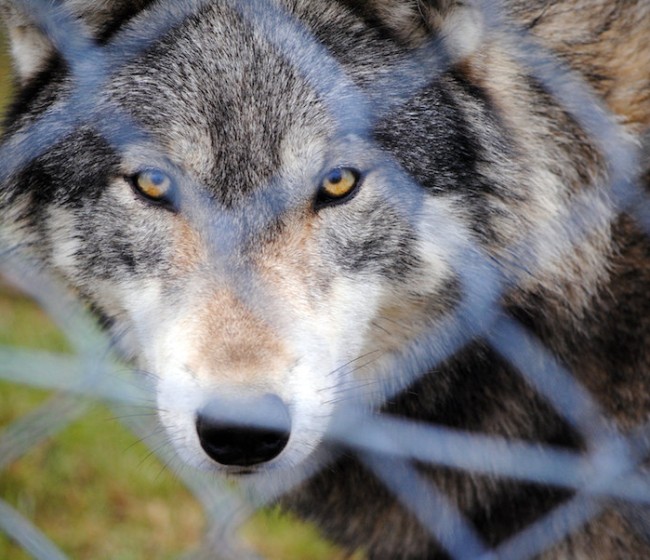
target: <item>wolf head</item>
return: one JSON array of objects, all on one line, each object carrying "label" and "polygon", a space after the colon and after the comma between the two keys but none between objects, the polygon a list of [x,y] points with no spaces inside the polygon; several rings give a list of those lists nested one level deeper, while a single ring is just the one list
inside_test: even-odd
[{"label": "wolf head", "polygon": [[482,36],[481,15],[458,3],[306,1],[142,2],[137,3],[68,1],[50,5],[50,13],[63,21],[63,34],[47,29],[47,17],[28,12],[32,2],[4,3],[20,87],[7,123],[4,149],[31,155],[4,174],[0,201],[3,243],[16,247],[66,283],[99,314],[125,353],[156,380],[160,418],[183,458],[194,465],[228,472],[271,471],[304,463],[320,445],[337,410],[352,398],[368,403],[404,373],[394,365],[396,357],[407,359],[414,374],[433,367],[422,354],[440,352],[464,329],[477,329],[480,316],[454,320],[466,297],[490,293],[491,262],[526,294],[550,293],[564,318],[575,316],[605,273],[600,256],[608,251],[608,203],[592,188],[591,207],[599,209],[588,234],[578,241],[580,258],[547,241],[565,227],[567,201],[578,197],[603,175],[601,158],[572,119],[545,97],[545,111],[530,111],[544,94],[537,84],[520,80],[521,68],[495,38]]}]

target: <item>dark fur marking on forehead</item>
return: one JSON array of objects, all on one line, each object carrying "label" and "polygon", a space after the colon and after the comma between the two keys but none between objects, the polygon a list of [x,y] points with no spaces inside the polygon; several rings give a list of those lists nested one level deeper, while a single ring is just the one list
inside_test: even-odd
[{"label": "dark fur marking on forehead", "polygon": [[[105,189],[109,178],[115,174],[120,160],[116,152],[101,136],[88,129],[79,129],[53,146],[48,152],[33,160],[17,175],[14,195],[29,194],[32,200],[31,212],[45,209],[51,204],[58,204],[73,208],[97,199]],[[71,156],[75,158],[73,165],[69,165]]]},{"label": "dark fur marking on forehead", "polygon": [[396,39],[395,35],[391,30],[377,15],[373,9],[371,3],[366,0],[339,0],[340,3],[350,9],[354,14],[365,22],[366,26],[374,32],[381,41],[393,41]]},{"label": "dark fur marking on forehead", "polygon": [[[230,208],[245,198],[247,194],[266,185],[281,167],[281,141],[295,121],[310,113],[315,97],[290,63],[269,43],[258,44],[253,26],[234,12],[221,8],[225,22],[232,18],[236,37],[219,37],[211,27],[211,21],[217,16],[208,13],[189,17],[121,72],[119,86],[113,90],[114,98],[147,130],[188,170],[219,204]],[[194,168],[183,158],[192,159],[185,153],[173,153],[178,144],[198,136],[206,143],[195,145],[195,156],[215,160],[211,167]],[[217,8],[205,5],[204,11]],[[292,106],[298,107],[301,111],[289,110]],[[151,84],[156,84],[153,98]],[[145,81],[148,87],[139,87]]]},{"label": "dark fur marking on forehead", "polygon": [[97,34],[97,39],[100,44],[106,44],[126,25],[137,15],[158,0],[138,0],[136,1],[129,1],[115,7],[108,19],[104,21]]},{"label": "dark fur marking on forehead", "polygon": [[[386,52],[394,52],[403,50],[392,34],[369,10],[359,9],[354,1],[350,2],[344,0],[340,2],[350,9],[350,13],[342,12],[338,14],[339,20],[333,21],[320,21],[315,18],[311,30],[318,41],[327,46],[329,52],[343,65],[352,67],[359,63],[360,47],[365,46],[380,56]],[[345,26],[345,34],[341,30],[341,26]],[[362,23],[354,28],[353,23]],[[363,76],[356,76],[357,81]]]},{"label": "dark fur marking on forehead", "polygon": [[[453,191],[462,187],[463,191],[474,190],[481,192],[489,191],[490,185],[480,182],[480,176],[475,169],[482,149],[473,136],[459,105],[451,95],[444,84],[436,82],[418,93],[401,107],[399,111],[383,120],[378,126],[375,132],[376,138],[383,147],[392,153],[407,172],[423,187],[433,192]],[[403,134],[403,130],[410,130],[408,135]]]}]

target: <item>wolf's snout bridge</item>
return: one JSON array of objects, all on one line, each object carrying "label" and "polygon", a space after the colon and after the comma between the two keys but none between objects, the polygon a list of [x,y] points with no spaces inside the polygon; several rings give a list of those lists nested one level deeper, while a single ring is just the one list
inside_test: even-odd
[{"label": "wolf's snout bridge", "polygon": [[268,462],[277,457],[288,443],[291,431],[291,419],[289,411],[283,401],[275,395],[268,394],[257,398],[246,398],[214,399],[197,414],[196,425],[200,444],[210,458],[223,465],[248,467]]}]

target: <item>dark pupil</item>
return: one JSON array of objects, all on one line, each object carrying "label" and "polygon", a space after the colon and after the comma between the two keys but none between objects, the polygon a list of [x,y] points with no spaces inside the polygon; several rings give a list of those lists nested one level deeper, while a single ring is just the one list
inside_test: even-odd
[{"label": "dark pupil", "polygon": [[340,182],[343,178],[341,170],[337,169],[330,172],[328,179],[330,183],[336,184]]},{"label": "dark pupil", "polygon": [[152,183],[156,186],[159,186],[163,184],[165,180],[165,177],[163,173],[154,171],[153,172],[149,172],[149,178]]}]

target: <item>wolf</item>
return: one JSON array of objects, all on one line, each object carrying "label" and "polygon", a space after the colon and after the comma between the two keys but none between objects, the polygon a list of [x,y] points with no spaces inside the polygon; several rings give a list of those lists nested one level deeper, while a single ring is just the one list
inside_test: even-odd
[{"label": "wolf", "polygon": [[[465,470],[446,464],[411,463],[379,445],[364,453],[351,443],[371,440],[366,428],[379,418],[468,435],[608,460],[636,457],[634,474],[643,479],[643,447],[616,446],[628,436],[645,441],[641,428],[650,413],[650,245],[641,210],[650,180],[650,166],[639,151],[650,129],[650,4],[642,0],[509,0],[497,3],[442,0],[181,0],[60,0],[48,3],[1,0],[16,75],[16,95],[5,121],[0,196],[2,254],[14,253],[61,282],[94,313],[125,357],[154,380],[160,419],[180,457],[194,467],[282,489],[280,501],[347,549],[375,559],[498,556],[516,536],[577,496],[577,486],[498,475],[487,467]],[[525,550],[542,558],[641,559],[650,556],[648,513],[643,500],[603,500],[582,523],[570,514],[547,529],[545,546]],[[556,371],[555,390],[524,371]],[[397,443],[436,451],[434,439]]]}]

